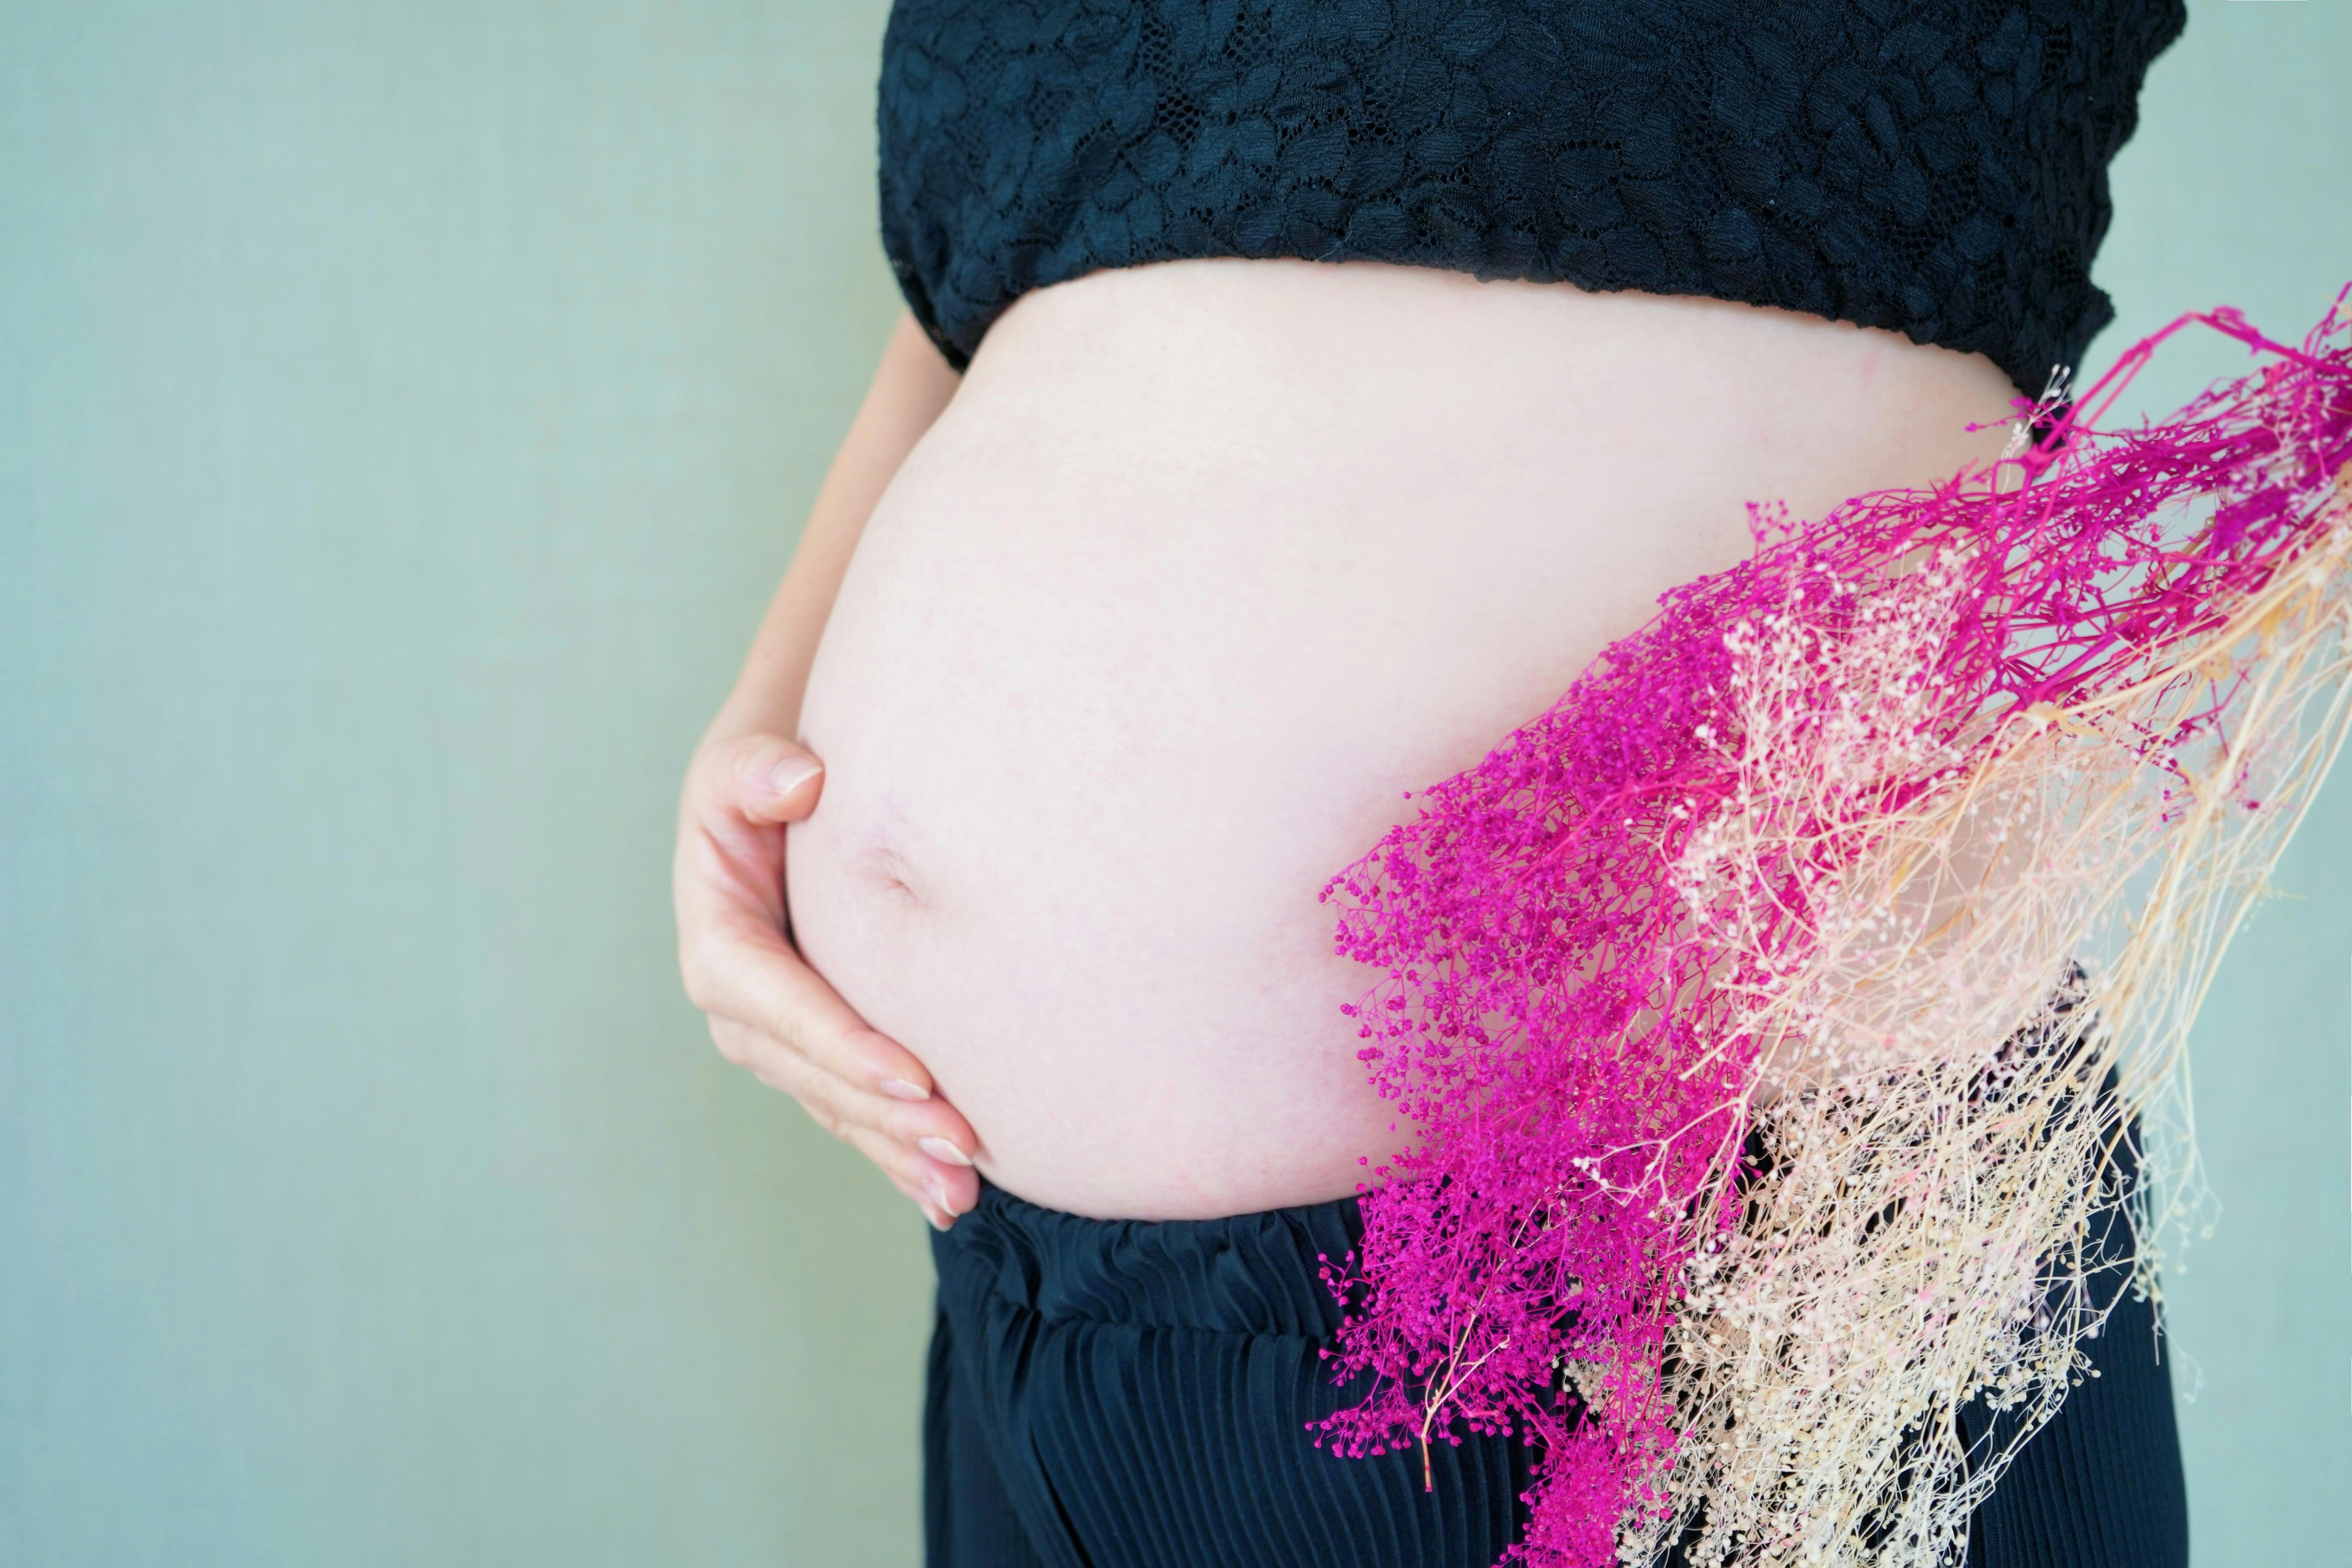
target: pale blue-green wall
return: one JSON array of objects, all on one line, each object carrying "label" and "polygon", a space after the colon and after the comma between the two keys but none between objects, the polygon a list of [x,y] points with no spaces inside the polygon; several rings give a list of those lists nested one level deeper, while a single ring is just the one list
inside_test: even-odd
[{"label": "pale blue-green wall", "polygon": [[[2232,952],[2199,1026],[2193,1052],[2200,1141],[2221,1211],[2218,1229],[2184,1256],[2168,1284],[2192,1509],[2192,1552],[2200,1568],[2315,1568],[2352,1563],[2352,767],[2334,778],[2274,879],[2284,897],[2261,908]],[[2142,129],[2114,168],[2115,220],[2094,273],[2116,298],[2120,316],[2088,356],[2095,374],[2134,340],[2187,310],[2236,303],[2275,335],[2295,338],[2352,275],[2352,15],[2344,0],[2192,0],[2189,32],[2154,68],[2142,103]],[[2240,373],[2244,354],[2210,333],[2180,341],[2136,384],[2136,403],[2147,412],[2178,405],[2213,376]]]},{"label": "pale blue-green wall", "polygon": [[[665,875],[674,775],[727,678],[896,307],[872,236],[870,98],[878,2],[0,4],[0,1563],[17,1564],[915,1563],[915,1422],[927,1283],[920,1225],[877,1179],[709,1052],[671,976]],[[2202,1032],[2203,1133],[2226,1217],[2175,1284],[2176,1315],[2204,1385],[2185,1411],[2201,1563],[2342,1563],[2352,1474],[2347,996],[2352,954],[2352,778],[2325,802],[2282,879],[2305,900],[2267,909],[2241,945]],[[2352,269],[2352,32],[2342,2],[2215,4],[2153,75],[2100,272],[2125,312],[2100,352],[2182,308],[2226,300],[2298,331]],[[2152,402],[2227,366],[2202,349],[2148,382]]]}]

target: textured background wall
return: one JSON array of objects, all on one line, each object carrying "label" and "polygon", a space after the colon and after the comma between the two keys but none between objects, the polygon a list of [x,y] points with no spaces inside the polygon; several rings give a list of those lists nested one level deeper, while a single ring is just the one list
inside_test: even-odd
[{"label": "textured background wall", "polygon": [[[920,1224],[877,1177],[710,1053],[672,977],[665,870],[676,773],[726,681],[896,309],[873,237],[870,116],[877,0],[45,5],[0,0],[0,1562],[31,1564],[911,1563],[926,1271]],[[2175,1283],[2179,1338],[2203,1377],[2184,1415],[2202,1562],[2337,1561],[2352,1459],[2352,1293],[2347,1290],[2347,963],[2352,963],[2352,776],[2319,810],[2214,998],[2201,1036],[2203,1133],[2225,1220]],[[2092,363],[2180,309],[2228,300],[2298,331],[2352,268],[2352,112],[2339,89],[2352,24],[2342,4],[2212,4],[2153,75],[2099,272],[2124,310]],[[2148,404],[2180,396],[2231,362],[2203,346],[2147,381]]]}]

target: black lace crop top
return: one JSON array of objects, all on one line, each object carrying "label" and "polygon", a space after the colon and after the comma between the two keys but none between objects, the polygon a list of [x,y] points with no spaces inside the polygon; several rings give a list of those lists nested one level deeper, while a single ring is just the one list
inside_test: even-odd
[{"label": "black lace crop top", "polygon": [[2114,310],[2087,272],[2111,216],[2105,166],[2134,129],[2144,72],[2185,26],[2184,0],[897,0],[886,34],[879,93],[880,192],[884,244],[914,315],[960,367],[998,314],[1023,292],[1103,268],[1210,256],[1374,259],[1612,289],[1719,297],[1899,331],[1916,342],[1984,353],[2031,395],[2057,363],[2074,365]]}]

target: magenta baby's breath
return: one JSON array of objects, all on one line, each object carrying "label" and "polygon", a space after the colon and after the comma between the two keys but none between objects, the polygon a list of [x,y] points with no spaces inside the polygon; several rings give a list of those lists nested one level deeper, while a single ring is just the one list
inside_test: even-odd
[{"label": "magenta baby's breath", "polygon": [[[2227,309],[2184,319],[2137,345],[2078,402],[2039,406],[2045,439],[1935,489],[1865,494],[1806,524],[1759,507],[1752,559],[1670,592],[1652,623],[1608,648],[1555,705],[1466,772],[1416,795],[1417,814],[1329,884],[1340,951],[1382,976],[1355,1008],[1368,1071],[1415,1138],[1369,1185],[1362,1249],[1327,1276],[1353,1307],[1333,1372],[1370,1393],[1323,1424],[1318,1440],[1354,1456],[1516,1431],[1541,1445],[1525,1560],[1571,1568],[1650,1560],[1680,1537],[1700,1562],[1937,1563],[2006,1457],[1964,1451],[1948,1415],[1974,1396],[2047,1418],[2105,1310],[2088,1293],[2090,1218],[2103,1205],[2148,1206],[2104,1183],[2126,1112],[2160,1110],[2204,979],[2344,733],[2352,342],[2342,296],[2300,347],[2270,341]],[[2158,343],[2195,321],[2244,342],[2259,365],[2164,420],[2109,430],[2097,424]],[[2137,1262],[2149,1279],[2157,1230],[2138,1226]],[[2113,1068],[2127,1093],[2094,1092]]]}]

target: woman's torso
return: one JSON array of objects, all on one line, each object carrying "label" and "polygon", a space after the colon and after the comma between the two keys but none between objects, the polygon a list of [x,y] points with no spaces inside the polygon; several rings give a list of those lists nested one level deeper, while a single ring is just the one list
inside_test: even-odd
[{"label": "woman's torso", "polygon": [[829,766],[822,805],[790,838],[789,900],[801,949],[865,1017],[919,1055],[981,1136],[982,1170],[1021,1197],[1082,1215],[1156,1218],[1223,1215],[1344,1195],[1397,1141],[1342,1010],[1374,977],[1335,953],[1324,884],[1412,810],[1402,794],[1457,772],[1549,703],[1603,646],[1647,620],[1661,591],[1747,555],[1749,501],[1783,501],[1801,518],[1871,488],[1936,482],[2000,450],[2013,387],[1989,360],[1817,318],[1700,299],[1608,292],[1368,263],[1205,259],[1099,272],[1024,296],[992,329],[958,395],[874,510],[825,631],[803,707],[803,739]]}]

